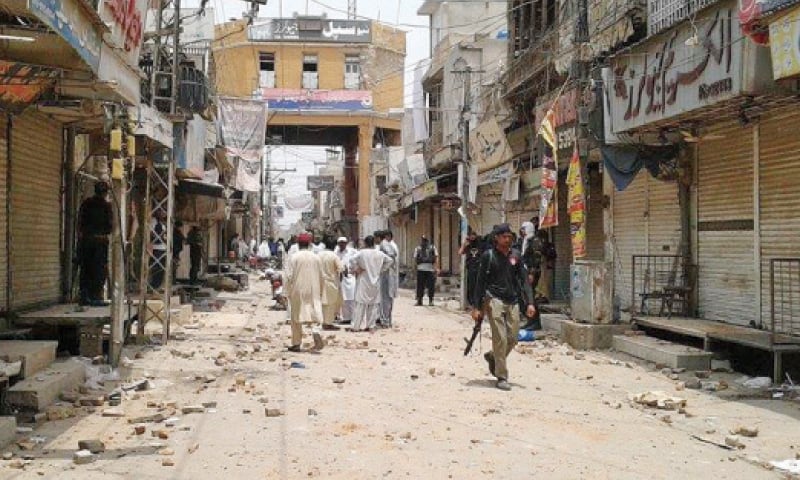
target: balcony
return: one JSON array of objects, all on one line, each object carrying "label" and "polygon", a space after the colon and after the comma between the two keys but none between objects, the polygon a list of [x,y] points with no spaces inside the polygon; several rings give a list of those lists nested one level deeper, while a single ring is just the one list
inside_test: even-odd
[{"label": "balcony", "polygon": [[[555,28],[551,28],[534,41],[530,47],[518,53],[515,59],[511,61],[509,66],[501,81],[506,87],[506,92],[513,93],[530,80],[536,77],[546,70],[553,61],[553,52],[558,51],[558,32]],[[543,85],[543,88],[547,89],[547,87]]]},{"label": "balcony", "polygon": [[[179,65],[178,76],[178,94],[176,98],[176,112],[183,114],[200,113],[209,107],[209,81],[205,74],[194,66],[194,62],[186,61]],[[169,72],[158,75],[159,83],[156,88],[155,94],[157,98],[154,103],[152,84],[156,76],[153,71],[152,58],[146,54],[140,62],[140,67],[145,74],[145,78],[141,82],[141,95],[142,103],[154,106],[163,113],[170,113],[170,105],[168,101],[161,99],[172,97],[172,92]]]}]

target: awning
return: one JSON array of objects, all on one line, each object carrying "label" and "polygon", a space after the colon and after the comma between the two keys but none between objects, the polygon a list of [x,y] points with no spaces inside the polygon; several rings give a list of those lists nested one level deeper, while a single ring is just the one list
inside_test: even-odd
[{"label": "awning", "polygon": [[604,164],[617,190],[622,191],[633,181],[636,175],[642,167],[646,167],[652,176],[656,178],[663,178],[674,173],[678,147],[670,145],[662,147],[628,146],[624,147],[612,146],[601,146],[601,153]]},{"label": "awning", "polygon": [[181,179],[179,182],[177,191],[180,193],[217,198],[225,198],[224,191],[224,186],[217,183],[210,183],[192,179]]},{"label": "awning", "polygon": [[145,104],[141,104],[136,107],[129,107],[129,115],[131,119],[135,121],[136,125],[135,135],[145,136],[154,140],[167,148],[173,148],[173,124],[155,109]]}]

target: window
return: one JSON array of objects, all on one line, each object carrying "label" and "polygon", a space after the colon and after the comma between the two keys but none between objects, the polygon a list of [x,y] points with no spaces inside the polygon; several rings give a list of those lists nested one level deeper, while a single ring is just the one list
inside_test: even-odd
[{"label": "window", "polygon": [[316,55],[305,55],[303,59],[302,84],[302,88],[307,89],[318,89],[318,60]]},{"label": "window", "polygon": [[275,59],[273,53],[263,52],[259,52],[259,87],[264,88],[275,88]]},{"label": "window", "polygon": [[360,74],[360,59],[359,55],[345,55],[345,68],[344,87],[345,89],[356,90],[360,88],[360,83],[361,79]]}]

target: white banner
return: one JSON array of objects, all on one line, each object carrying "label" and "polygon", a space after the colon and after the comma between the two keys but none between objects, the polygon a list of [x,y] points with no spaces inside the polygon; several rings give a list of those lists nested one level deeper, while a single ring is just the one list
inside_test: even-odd
[{"label": "white banner", "polygon": [[261,169],[262,153],[265,142],[267,111],[267,104],[260,100],[225,97],[219,97],[218,118],[220,129],[220,143],[225,146],[229,157],[238,159],[236,183],[235,188],[244,191],[259,191],[261,186]]}]

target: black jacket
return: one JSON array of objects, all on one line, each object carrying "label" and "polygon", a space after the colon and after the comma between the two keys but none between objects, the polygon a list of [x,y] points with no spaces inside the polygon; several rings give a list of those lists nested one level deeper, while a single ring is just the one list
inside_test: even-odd
[{"label": "black jacket", "polygon": [[521,259],[517,254],[511,253],[507,256],[493,248],[483,253],[481,257],[477,280],[473,295],[473,305],[482,305],[484,299],[488,296],[499,299],[507,304],[515,304],[522,298],[526,304],[533,304],[533,292],[526,280],[527,275]]}]

